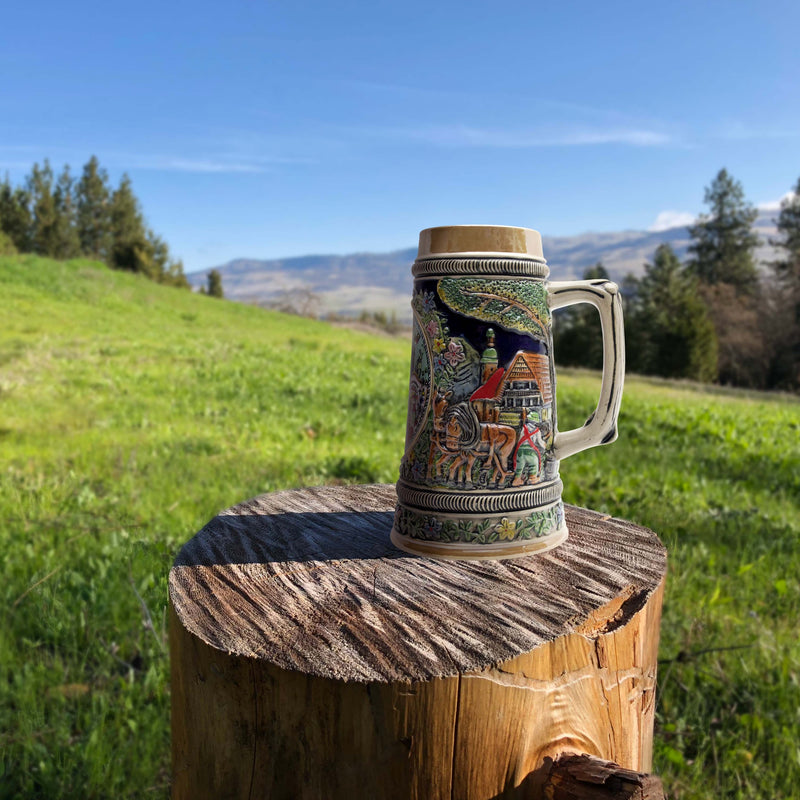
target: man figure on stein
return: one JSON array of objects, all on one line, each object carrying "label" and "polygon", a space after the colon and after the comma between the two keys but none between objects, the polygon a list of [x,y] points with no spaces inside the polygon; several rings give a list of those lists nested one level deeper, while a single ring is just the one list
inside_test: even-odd
[{"label": "man figure on stein", "polygon": [[523,409],[522,416],[522,427],[513,460],[514,477],[511,485],[515,487],[538,482],[540,473],[543,469],[546,444],[545,437],[548,432],[548,423],[541,421],[529,419],[527,409]]}]

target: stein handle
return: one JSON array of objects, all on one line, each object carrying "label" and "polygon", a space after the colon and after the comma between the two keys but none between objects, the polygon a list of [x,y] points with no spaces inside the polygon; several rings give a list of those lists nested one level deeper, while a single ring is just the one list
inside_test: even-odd
[{"label": "stein handle", "polygon": [[612,442],[617,438],[617,422],[621,401],[624,379],[625,353],[621,298],[616,284],[605,279],[555,282],[548,283],[548,303],[551,310],[580,303],[589,303],[598,309],[601,321],[603,350],[603,363],[600,395],[596,408],[582,427],[563,432],[555,431],[553,445],[553,456],[557,459],[563,459],[591,447]]}]

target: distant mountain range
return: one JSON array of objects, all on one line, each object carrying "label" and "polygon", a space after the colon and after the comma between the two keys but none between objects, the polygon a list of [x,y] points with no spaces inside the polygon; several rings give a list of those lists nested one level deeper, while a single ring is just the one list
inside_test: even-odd
[{"label": "distant mountain range", "polygon": [[[226,297],[238,301],[263,305],[275,305],[292,293],[312,294],[319,298],[320,314],[334,313],[356,317],[362,310],[395,312],[400,320],[410,319],[411,267],[416,255],[416,247],[386,253],[356,253],[348,255],[312,255],[275,260],[237,259],[215,268],[221,273]],[[656,247],[663,242],[669,242],[681,258],[685,256],[689,238],[687,227],[678,227],[658,232],[630,231],[603,233],[588,233],[567,237],[543,237],[544,252],[554,280],[580,278],[586,269],[601,261],[615,280],[622,281],[627,274],[641,275],[645,261],[651,261]],[[766,240],[776,234],[774,220],[777,212],[761,212],[754,226],[762,241],[756,255],[763,264],[777,256]],[[210,268],[187,275],[194,288],[204,284]]]}]

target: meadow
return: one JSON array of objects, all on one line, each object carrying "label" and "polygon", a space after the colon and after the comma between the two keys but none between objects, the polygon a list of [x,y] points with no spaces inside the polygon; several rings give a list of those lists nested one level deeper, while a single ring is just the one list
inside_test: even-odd
[{"label": "meadow", "polygon": [[[0,798],[102,798],[167,797],[169,792],[169,696],[166,615],[168,571],[179,546],[218,511],[253,495],[280,488],[336,482],[394,482],[405,430],[409,343],[171,289],[86,261],[57,262],[23,256],[0,258],[0,548]],[[660,657],[655,766],[673,798],[795,798],[800,784],[800,403],[797,398],[628,378],[617,444],[577,455],[562,464],[566,501],[634,520],[659,532],[670,559]],[[599,380],[593,373],[559,371],[560,427],[580,425],[595,401]]]}]

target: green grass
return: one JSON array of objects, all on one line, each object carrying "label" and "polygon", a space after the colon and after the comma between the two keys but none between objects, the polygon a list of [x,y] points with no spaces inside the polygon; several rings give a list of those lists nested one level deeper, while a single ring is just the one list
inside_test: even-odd
[{"label": "green grass", "polygon": [[[0,259],[3,307],[0,331],[0,692],[0,797],[167,797],[169,782],[169,700],[165,621],[167,573],[178,547],[219,510],[257,493],[285,487],[340,481],[394,481],[403,444],[409,344],[168,289],[85,261],[60,263],[20,256]],[[655,766],[675,798],[795,798],[800,780],[800,652],[797,623],[800,606],[800,403],[788,397],[715,391],[657,381],[628,380],[617,444],[577,455],[561,465],[568,501],[645,523],[659,532],[671,555],[663,623]],[[561,427],[579,425],[593,405],[599,382],[594,374],[562,370],[559,383]]]}]

